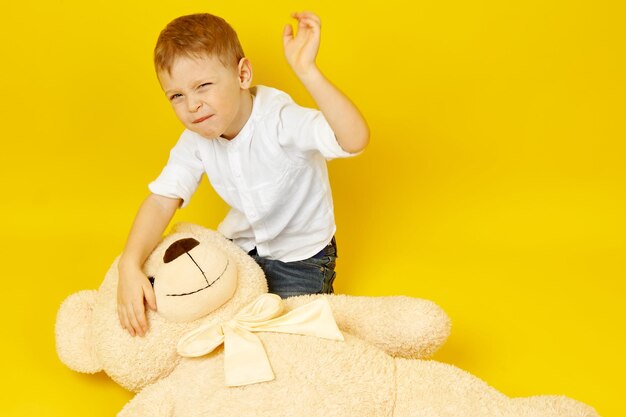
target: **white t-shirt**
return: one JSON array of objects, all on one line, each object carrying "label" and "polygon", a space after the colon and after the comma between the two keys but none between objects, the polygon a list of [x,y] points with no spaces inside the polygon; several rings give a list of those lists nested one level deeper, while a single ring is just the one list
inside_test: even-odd
[{"label": "white t-shirt", "polygon": [[314,255],[329,243],[336,230],[331,192],[325,160],[356,155],[343,150],[338,143],[332,130],[322,113],[318,110],[299,106],[285,93],[274,88],[259,85],[250,89],[253,96],[253,106],[251,116],[237,136],[231,140],[220,138],[207,139],[186,129],[170,152],[169,160],[157,179],[149,184],[150,191],[155,194],[183,200],[182,208],[187,205],[205,173],[215,190],[232,209],[218,227],[218,231],[247,251],[257,246],[258,255],[287,262],[305,259]]}]

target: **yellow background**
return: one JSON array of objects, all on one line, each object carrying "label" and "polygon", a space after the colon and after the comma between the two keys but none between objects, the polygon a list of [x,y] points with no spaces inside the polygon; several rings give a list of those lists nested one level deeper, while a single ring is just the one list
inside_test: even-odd
[{"label": "yellow background", "polygon": [[[55,356],[53,326],[60,301],[77,290],[97,287],[115,256],[121,251],[137,207],[148,192],[146,184],[157,176],[182,128],[160,91],[150,57],[159,31],[175,16],[206,11],[221,15],[234,26],[253,65],[255,83],[281,87],[303,105],[315,106],[283,59],[281,33],[291,11],[309,9],[320,14],[323,24],[319,66],[360,107],[372,130],[371,146],[358,158],[330,162],[338,229],[338,292],[371,295],[403,294],[435,300],[453,320],[453,335],[435,358],[464,368],[508,395],[564,394],[589,403],[603,416],[625,416],[623,381],[625,361],[625,148],[626,82],[625,75],[626,3],[617,0],[425,2],[251,1],[21,1],[3,2],[1,82],[2,148],[0,159],[3,269],[0,416],[112,416],[132,397],[104,375],[81,375],[66,369]],[[205,181],[189,206],[175,218],[215,228],[227,209]]]}]

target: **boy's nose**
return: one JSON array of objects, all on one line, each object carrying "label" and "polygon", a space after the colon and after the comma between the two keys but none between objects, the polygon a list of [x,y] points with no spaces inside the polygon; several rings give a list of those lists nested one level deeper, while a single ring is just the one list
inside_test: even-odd
[{"label": "boy's nose", "polygon": [[194,112],[198,110],[202,104],[201,101],[196,99],[191,98],[189,99],[188,100],[188,109],[190,112]]}]

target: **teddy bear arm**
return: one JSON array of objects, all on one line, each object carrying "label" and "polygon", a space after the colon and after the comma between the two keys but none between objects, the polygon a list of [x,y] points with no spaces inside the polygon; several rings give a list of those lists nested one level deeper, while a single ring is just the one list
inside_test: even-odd
[{"label": "teddy bear arm", "polygon": [[89,373],[95,373],[102,370],[102,365],[94,348],[92,329],[92,316],[98,292],[94,290],[82,290],[67,297],[59,308],[55,324],[55,339],[58,356],[65,365],[78,372]]},{"label": "teddy bear arm", "polygon": [[172,417],[174,414],[174,403],[171,394],[170,386],[165,379],[146,387],[141,391],[129,402],[123,408],[118,415],[118,417],[133,417],[140,416],[163,417]]},{"label": "teddy bear arm", "polygon": [[443,344],[450,333],[450,322],[446,313],[432,301],[402,296],[374,297],[339,295],[313,295],[294,297],[285,300],[285,304],[289,310],[312,301],[318,297],[327,297],[331,305],[336,322],[341,330],[365,340],[377,346],[394,357],[417,358],[427,358],[433,355]]}]

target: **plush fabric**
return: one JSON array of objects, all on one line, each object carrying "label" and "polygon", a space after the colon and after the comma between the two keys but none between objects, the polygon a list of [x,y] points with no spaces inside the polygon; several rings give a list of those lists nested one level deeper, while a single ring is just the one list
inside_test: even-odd
[{"label": "plush fabric", "polygon": [[[117,259],[112,265],[99,289],[79,292],[69,296],[59,308],[56,325],[57,354],[67,366],[79,372],[91,373],[103,371],[118,383],[138,394],[120,411],[119,416],[182,417],[209,416],[345,416],[374,417],[388,416],[453,417],[471,416],[534,417],[592,417],[597,415],[591,407],[566,397],[544,396],[511,399],[470,374],[453,366],[426,359],[444,343],[450,332],[450,323],[446,314],[434,302],[408,297],[356,297],[344,295],[313,295],[289,298],[283,301],[287,312],[322,297],[327,299],[344,340],[329,340],[320,337],[268,332],[254,333],[261,341],[275,377],[270,381],[235,387],[226,386],[224,369],[224,349],[221,345],[201,357],[183,358],[177,352],[177,344],[182,337],[200,326],[218,326],[229,321],[268,289],[262,271],[252,258],[218,233],[195,225],[178,225],[161,242],[146,261],[144,270],[148,276],[155,276],[155,292],[165,263],[189,255],[205,276],[210,267],[201,262],[198,249],[223,252],[228,259],[229,268],[236,267],[236,289],[230,298],[201,317],[188,321],[168,319],[155,312],[148,312],[149,330],[145,337],[131,337],[119,324],[116,307]],[[195,303],[208,302],[206,297],[189,298],[189,307],[177,297],[177,308],[197,312]],[[161,297],[157,307],[166,309],[173,297]],[[189,276],[180,274],[181,286],[189,288]],[[177,270],[168,270],[168,289]],[[222,280],[206,276],[202,279],[209,283]],[[200,245],[190,245],[188,239],[195,239]],[[216,266],[216,274],[228,268]],[[208,287],[197,293],[211,291],[213,286]]]}]

